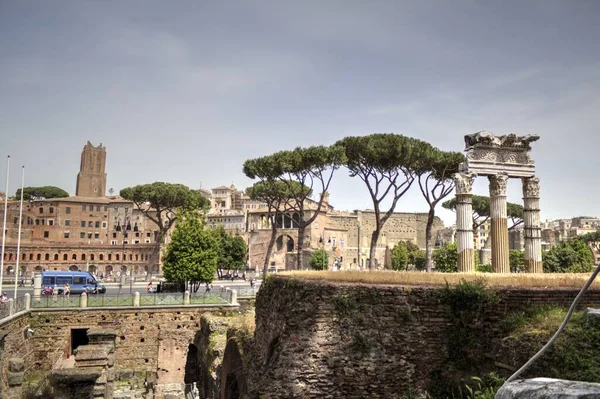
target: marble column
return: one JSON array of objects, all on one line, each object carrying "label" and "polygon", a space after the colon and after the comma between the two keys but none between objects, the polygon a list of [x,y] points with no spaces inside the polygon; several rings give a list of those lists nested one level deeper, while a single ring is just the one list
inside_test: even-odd
[{"label": "marble column", "polygon": [[475,272],[474,259],[473,217],[472,204],[472,186],[475,175],[471,173],[457,173],[453,175],[455,183],[456,195],[457,202],[456,206],[457,224],[457,232],[458,272]]},{"label": "marble column", "polygon": [[541,227],[539,203],[539,179],[536,177],[522,179],[523,189],[524,211],[524,219],[525,271],[529,273],[543,273],[542,259],[541,236]]},{"label": "marble column", "polygon": [[490,208],[491,230],[492,264],[492,270],[496,273],[510,273],[509,251],[506,190],[507,188],[508,176],[504,174],[500,174],[493,176],[489,176],[490,188]]}]

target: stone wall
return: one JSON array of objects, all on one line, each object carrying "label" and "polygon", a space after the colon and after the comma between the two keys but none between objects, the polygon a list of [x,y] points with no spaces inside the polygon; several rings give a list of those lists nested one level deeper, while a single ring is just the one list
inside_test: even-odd
[{"label": "stone wall", "polygon": [[25,333],[25,329],[29,326],[29,320],[27,316],[18,316],[9,321],[3,323],[0,327],[0,394],[5,393],[11,397],[14,390],[20,391],[20,387],[8,387],[14,383],[12,376],[9,378],[9,362],[10,359],[22,359],[26,368],[20,372],[31,368],[31,364],[34,358],[34,354],[31,348],[31,341]]},{"label": "stone wall", "polygon": [[[296,280],[278,276],[264,283],[256,300],[255,352],[252,365],[246,372],[249,393],[283,398],[300,397],[308,398],[335,397],[358,398],[366,397],[381,398],[406,392],[410,389],[427,390],[432,382],[432,372],[444,365],[453,349],[448,337],[455,333],[452,329],[456,322],[450,305],[440,298],[440,288],[420,288],[396,286],[371,286]],[[491,345],[501,334],[501,319],[511,311],[541,304],[569,305],[577,294],[576,290],[498,290],[499,302],[484,309],[470,330],[478,340],[481,357],[493,352]],[[587,293],[580,306],[600,306],[600,290]]]}]

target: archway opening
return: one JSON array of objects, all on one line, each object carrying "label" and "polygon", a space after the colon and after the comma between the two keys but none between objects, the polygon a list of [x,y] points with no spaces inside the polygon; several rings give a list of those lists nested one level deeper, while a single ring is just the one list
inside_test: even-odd
[{"label": "archway opening", "polygon": [[77,265],[71,265],[69,268],[70,271],[78,271],[79,269]]},{"label": "archway opening", "polygon": [[188,345],[188,349],[185,367],[184,383],[187,384],[197,383],[199,380],[200,371],[200,367],[198,363],[198,348],[193,344]]}]

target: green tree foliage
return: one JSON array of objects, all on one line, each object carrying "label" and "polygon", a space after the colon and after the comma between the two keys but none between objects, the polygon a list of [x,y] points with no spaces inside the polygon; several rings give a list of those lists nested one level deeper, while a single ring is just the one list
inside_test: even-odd
[{"label": "green tree foliage", "polygon": [[543,253],[543,271],[549,273],[580,273],[591,272],[594,268],[595,261],[593,252],[582,238],[575,238],[560,243],[555,246],[549,251]]},{"label": "green tree foliage", "polygon": [[391,265],[392,269],[398,271],[407,270],[409,261],[408,250],[405,242],[401,241],[396,244],[393,248],[391,252]]},{"label": "green tree foliage", "polygon": [[587,233],[585,234],[580,237],[583,241],[587,243],[592,242],[596,242],[600,241],[600,231],[594,231],[596,232]]},{"label": "green tree foliage", "polygon": [[510,250],[509,253],[509,261],[511,272],[515,273],[517,272],[521,272],[524,270],[525,266],[525,262],[524,251],[516,250]]},{"label": "green tree foliage", "polygon": [[323,249],[319,248],[312,253],[309,259],[309,263],[312,269],[317,270],[328,270],[328,256],[327,252]]},{"label": "green tree foliage", "polygon": [[424,250],[417,249],[417,250],[413,252],[409,252],[409,263],[413,265],[417,270],[422,271],[426,269],[426,264],[427,260],[426,258],[426,254]]},{"label": "green tree foliage", "polygon": [[[244,163],[243,172],[251,179],[257,178],[262,181],[273,180],[278,180],[286,183],[292,198],[287,204],[292,210],[300,215],[298,226],[297,269],[302,268],[305,233],[306,228],[313,222],[321,211],[324,199],[335,171],[345,162],[344,149],[338,146],[315,146],[306,148],[299,148],[289,151],[281,151],[268,156],[248,160]],[[307,209],[308,201],[311,195],[317,188],[320,193],[318,204]],[[309,217],[305,211],[310,210],[312,214]]]},{"label": "green tree foliage", "polygon": [[[23,199],[27,201],[33,201],[45,199],[60,198],[65,198],[70,196],[65,190],[55,186],[42,186],[40,187],[25,187],[23,190]],[[16,192],[15,197],[20,199],[21,193],[20,187]]]},{"label": "green tree foliage", "polygon": [[[490,218],[490,197],[474,195],[472,197],[473,221],[473,228],[476,232],[478,228]],[[512,224],[509,228],[510,231],[523,223],[523,205],[508,202],[507,205],[507,217],[511,220]],[[456,197],[443,203],[442,202],[442,207],[449,210],[456,211]]]},{"label": "green tree foliage", "polygon": [[257,182],[246,190],[246,193],[251,199],[263,202],[267,205],[267,219],[271,226],[271,236],[266,250],[263,268],[263,275],[267,274],[269,262],[276,239],[278,229],[276,219],[283,213],[289,212],[294,209],[288,204],[292,203],[296,193],[305,193],[310,196],[311,190],[297,182],[293,181],[285,182],[278,180],[267,179]]},{"label": "green tree foliage", "polygon": [[433,258],[435,265],[435,271],[440,272],[458,272],[458,258],[457,247],[455,243],[448,243],[442,247],[437,249],[433,253]]},{"label": "green tree foliage", "polygon": [[[434,148],[424,141],[395,134],[374,134],[367,136],[347,137],[335,143],[344,148],[346,159],[346,165],[349,170],[351,177],[357,177],[365,183],[373,203],[375,215],[375,228],[371,237],[369,261],[369,269],[376,263],[376,251],[377,243],[384,225],[393,213],[399,200],[410,188],[416,177],[415,172],[423,165],[423,159],[428,159],[427,154]],[[382,209],[382,203],[387,200],[390,205],[388,209]]]},{"label": "green tree foliage", "polygon": [[432,258],[433,245],[432,230],[435,219],[435,209],[438,203],[452,192],[454,188],[453,174],[458,173],[458,167],[465,159],[463,154],[456,152],[448,152],[442,151],[436,148],[430,148],[421,160],[421,165],[417,170],[417,181],[421,192],[429,207],[426,228],[426,268],[429,273],[433,270],[433,256]]},{"label": "green tree foliage", "polygon": [[191,282],[196,292],[201,283],[211,283],[216,273],[220,250],[219,240],[213,232],[204,228],[203,221],[196,212],[188,212],[181,215],[172,236],[163,258],[163,274],[168,281]]},{"label": "green tree foliage", "polygon": [[218,267],[223,269],[232,270],[239,270],[244,268],[244,266],[247,254],[247,246],[243,238],[239,235],[234,237],[227,233],[223,227],[224,226],[218,226],[212,230],[219,243],[220,250],[219,252]]},{"label": "green tree foliage", "polygon": [[179,211],[195,211],[206,209],[210,206],[210,202],[197,191],[189,189],[186,185],[159,182],[154,183],[139,185],[122,189],[120,192],[120,196],[133,202],[146,217],[157,225],[159,233],[156,241],[156,245],[149,268],[149,273],[152,273],[154,266],[157,266],[160,252],[160,247],[169,230],[175,222],[178,209]]}]

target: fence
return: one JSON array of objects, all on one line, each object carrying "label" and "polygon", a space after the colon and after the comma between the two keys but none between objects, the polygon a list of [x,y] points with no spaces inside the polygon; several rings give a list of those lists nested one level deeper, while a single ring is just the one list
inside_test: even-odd
[{"label": "fence", "polygon": [[[0,322],[13,315],[34,308],[40,309],[45,308],[86,308],[119,307],[160,306],[195,305],[220,305],[237,304],[238,291],[225,288],[215,292],[198,292],[147,294],[140,295],[140,293],[112,295],[104,294],[88,294],[66,296],[62,295],[42,295],[34,298],[28,293],[21,297],[10,299],[5,303],[0,303]],[[246,298],[256,295],[258,288],[242,288],[239,295]]]},{"label": "fence", "polygon": [[238,298],[243,297],[254,297],[258,291],[258,288],[253,287],[251,288],[243,288],[237,289],[237,294]]}]

